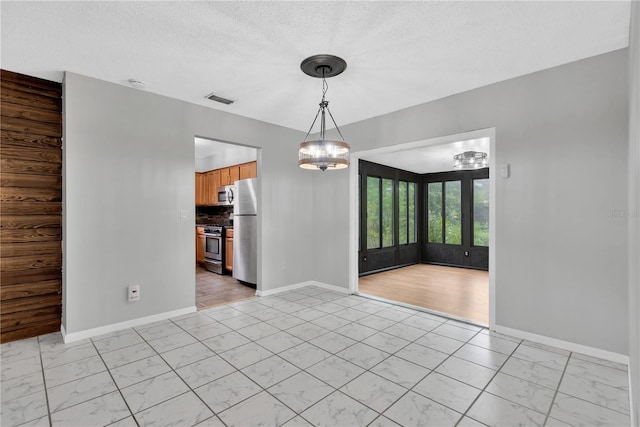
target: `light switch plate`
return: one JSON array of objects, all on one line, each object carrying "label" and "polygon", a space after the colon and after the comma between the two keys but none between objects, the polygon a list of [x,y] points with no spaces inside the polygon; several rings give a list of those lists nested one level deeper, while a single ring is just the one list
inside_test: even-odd
[{"label": "light switch plate", "polygon": [[510,165],[506,163],[500,166],[501,176],[503,178],[509,178],[510,174]]}]

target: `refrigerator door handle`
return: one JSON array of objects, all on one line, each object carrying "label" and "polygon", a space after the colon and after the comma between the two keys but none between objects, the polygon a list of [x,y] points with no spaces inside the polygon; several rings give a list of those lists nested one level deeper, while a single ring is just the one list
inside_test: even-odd
[{"label": "refrigerator door handle", "polygon": [[228,203],[232,204],[234,199],[233,189],[229,189],[227,195]]}]

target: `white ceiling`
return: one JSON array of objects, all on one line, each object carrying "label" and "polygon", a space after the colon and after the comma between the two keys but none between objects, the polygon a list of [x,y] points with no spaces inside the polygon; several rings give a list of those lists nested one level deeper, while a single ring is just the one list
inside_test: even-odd
[{"label": "white ceiling", "polygon": [[429,173],[452,171],[454,162],[453,155],[468,151],[475,151],[488,153],[488,162],[491,156],[490,149],[490,139],[487,137],[474,139],[410,149],[401,151],[396,151],[380,154],[370,154],[360,157],[365,160],[420,174]]},{"label": "white ceiling", "polygon": [[195,146],[195,159],[201,159],[215,155],[222,156],[222,157],[231,155],[231,153],[238,154],[255,155],[256,148],[247,147],[220,141],[196,137],[194,138]]},{"label": "white ceiling", "polygon": [[[121,84],[132,78],[144,81],[148,91],[307,132],[321,96],[321,82],[302,73],[298,66],[303,59],[318,52],[339,55],[347,61],[348,69],[341,75],[330,79],[328,96],[335,119],[340,126],[533,72],[628,46],[630,1],[587,1],[401,2],[318,2],[143,2],[1,2],[1,68],[61,82],[65,70]],[[236,102],[228,107],[202,98],[212,92]]]}]

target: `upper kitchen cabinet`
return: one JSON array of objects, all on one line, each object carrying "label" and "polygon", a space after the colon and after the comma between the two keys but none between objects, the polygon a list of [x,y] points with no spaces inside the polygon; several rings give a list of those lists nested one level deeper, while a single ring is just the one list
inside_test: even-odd
[{"label": "upper kitchen cabinet", "polygon": [[256,178],[257,176],[257,162],[253,162],[245,163],[240,165],[239,168],[239,179],[243,179]]},{"label": "upper kitchen cabinet", "polygon": [[220,173],[220,185],[231,185],[240,178],[240,169],[239,165],[235,165],[227,168],[219,169]]},{"label": "upper kitchen cabinet", "polygon": [[[201,206],[214,206],[217,202],[217,189],[220,185],[220,170],[214,170],[204,173],[196,174],[196,205]],[[200,194],[200,203],[198,203],[198,194]],[[198,175],[202,176],[201,180],[198,179]],[[200,182],[200,188],[198,186]]]},{"label": "upper kitchen cabinet", "polygon": [[203,206],[205,205],[204,178],[204,173],[195,172],[195,202],[196,206]]},{"label": "upper kitchen cabinet", "polygon": [[195,177],[195,192],[196,206],[215,206],[218,202],[217,197],[218,193],[217,191],[218,187],[226,185],[233,185],[236,180],[253,178],[257,178],[257,164],[255,161],[233,166],[201,173],[196,172]]}]

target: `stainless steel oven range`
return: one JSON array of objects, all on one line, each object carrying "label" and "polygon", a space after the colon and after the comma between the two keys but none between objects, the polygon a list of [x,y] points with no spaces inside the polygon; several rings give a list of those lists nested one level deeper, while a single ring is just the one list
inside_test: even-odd
[{"label": "stainless steel oven range", "polygon": [[205,244],[205,268],[209,271],[219,274],[223,274],[223,266],[224,236],[223,227],[219,226],[208,226],[204,228]]}]

